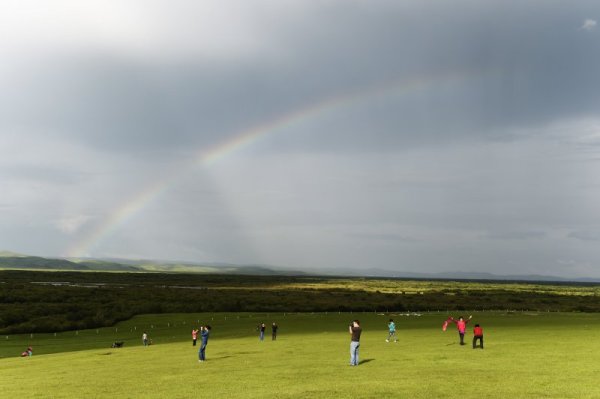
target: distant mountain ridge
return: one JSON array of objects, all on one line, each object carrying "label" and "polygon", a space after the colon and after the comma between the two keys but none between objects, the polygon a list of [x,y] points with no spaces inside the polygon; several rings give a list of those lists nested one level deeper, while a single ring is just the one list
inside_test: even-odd
[{"label": "distant mountain ridge", "polygon": [[182,261],[137,260],[113,258],[98,259],[92,258],[77,258],[65,259],[23,255],[8,251],[0,251],[0,269],[87,271],[149,272],[223,274],[254,275],[280,275],[295,276],[310,275],[334,277],[338,276],[357,277],[372,277],[434,280],[476,280],[499,281],[525,281],[599,283],[600,278],[571,278],[543,275],[501,275],[485,272],[452,272],[424,273],[388,270],[379,268],[357,269],[309,269],[302,271],[264,265],[242,265],[216,262],[198,263]]},{"label": "distant mountain ridge", "polygon": [[371,268],[363,270],[346,270],[345,275],[350,276],[400,278],[431,279],[448,280],[476,280],[499,281],[529,281],[552,282],[574,282],[591,283],[600,282],[600,278],[581,277],[577,278],[568,278],[549,275],[539,275],[535,274],[525,275],[501,275],[485,272],[462,272],[458,271],[454,272],[423,273],[399,271],[392,271],[384,269]]},{"label": "distant mountain ridge", "polygon": [[24,255],[10,251],[9,251],[4,250],[0,251],[0,258],[7,257],[22,257],[26,255]]},{"label": "distant mountain ridge", "polygon": [[21,255],[16,257],[12,256],[4,256],[0,257],[0,268],[9,269],[23,269],[46,270],[83,271],[143,271],[137,267],[115,263],[98,261],[87,261],[78,263],[63,259],[46,258],[42,257]]},{"label": "distant mountain ridge", "polygon": [[214,263],[200,264],[188,262],[177,262],[146,260],[115,259],[73,258],[74,259],[51,258],[18,254],[10,251],[0,251],[0,269],[41,270],[80,271],[108,271],[131,272],[165,272],[219,274],[258,275],[301,275],[306,273],[292,270],[276,270],[264,265],[238,265],[222,263]]}]

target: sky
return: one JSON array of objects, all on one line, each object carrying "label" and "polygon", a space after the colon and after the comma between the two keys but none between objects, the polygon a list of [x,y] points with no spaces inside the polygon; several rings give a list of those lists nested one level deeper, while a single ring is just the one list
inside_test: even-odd
[{"label": "sky", "polygon": [[303,270],[383,269],[400,272],[478,271],[499,274],[542,274],[569,277],[600,277],[600,26],[600,2],[594,1],[491,0],[487,1],[355,0],[214,0],[53,1],[3,0],[0,17],[0,249],[41,256],[147,259],[268,265]]}]

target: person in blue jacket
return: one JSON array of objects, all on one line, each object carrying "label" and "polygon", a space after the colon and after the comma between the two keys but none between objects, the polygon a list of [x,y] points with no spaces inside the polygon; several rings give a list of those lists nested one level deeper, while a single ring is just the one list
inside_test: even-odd
[{"label": "person in blue jacket", "polygon": [[211,326],[209,325],[206,326],[201,326],[200,330],[201,341],[201,345],[199,349],[199,362],[203,362],[206,360],[205,353],[206,348],[210,334]]}]

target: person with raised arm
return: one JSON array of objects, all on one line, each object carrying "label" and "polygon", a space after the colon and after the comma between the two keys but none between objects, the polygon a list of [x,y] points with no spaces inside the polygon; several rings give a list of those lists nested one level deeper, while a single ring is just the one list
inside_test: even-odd
[{"label": "person with raised arm", "polygon": [[211,325],[207,325],[205,326],[201,326],[200,328],[201,344],[199,351],[199,362],[204,362],[206,359],[205,352],[209,337],[211,329]]},{"label": "person with raised arm", "polygon": [[349,333],[351,337],[350,352],[350,366],[357,366],[359,363],[359,356],[360,338],[362,331],[359,320],[353,320],[349,326]]},{"label": "person with raised arm", "polygon": [[462,315],[457,320],[452,317],[449,317],[446,322],[451,322],[456,324],[459,335],[460,341],[460,345],[465,345],[464,341],[464,337],[466,330],[466,324],[472,319],[472,315],[467,319],[465,320]]}]

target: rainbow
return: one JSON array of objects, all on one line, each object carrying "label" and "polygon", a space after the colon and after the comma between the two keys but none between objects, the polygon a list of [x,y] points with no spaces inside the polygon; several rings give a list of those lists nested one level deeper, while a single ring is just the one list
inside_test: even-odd
[{"label": "rainbow", "polygon": [[[228,139],[206,150],[199,151],[183,168],[177,169],[186,171],[191,167],[209,167],[221,160],[269,136],[283,132],[289,127],[338,109],[382,96],[397,95],[404,95],[411,92],[429,88],[461,80],[482,74],[462,73],[414,78],[410,80],[391,81],[358,90],[334,95],[320,100],[298,109],[292,110],[273,119],[244,130],[235,133]],[[90,256],[90,252],[102,242],[144,209],[152,202],[176,184],[183,173],[175,173],[153,183],[125,201],[110,213],[109,216],[88,233],[75,242],[66,252],[68,257],[76,258]]]}]

